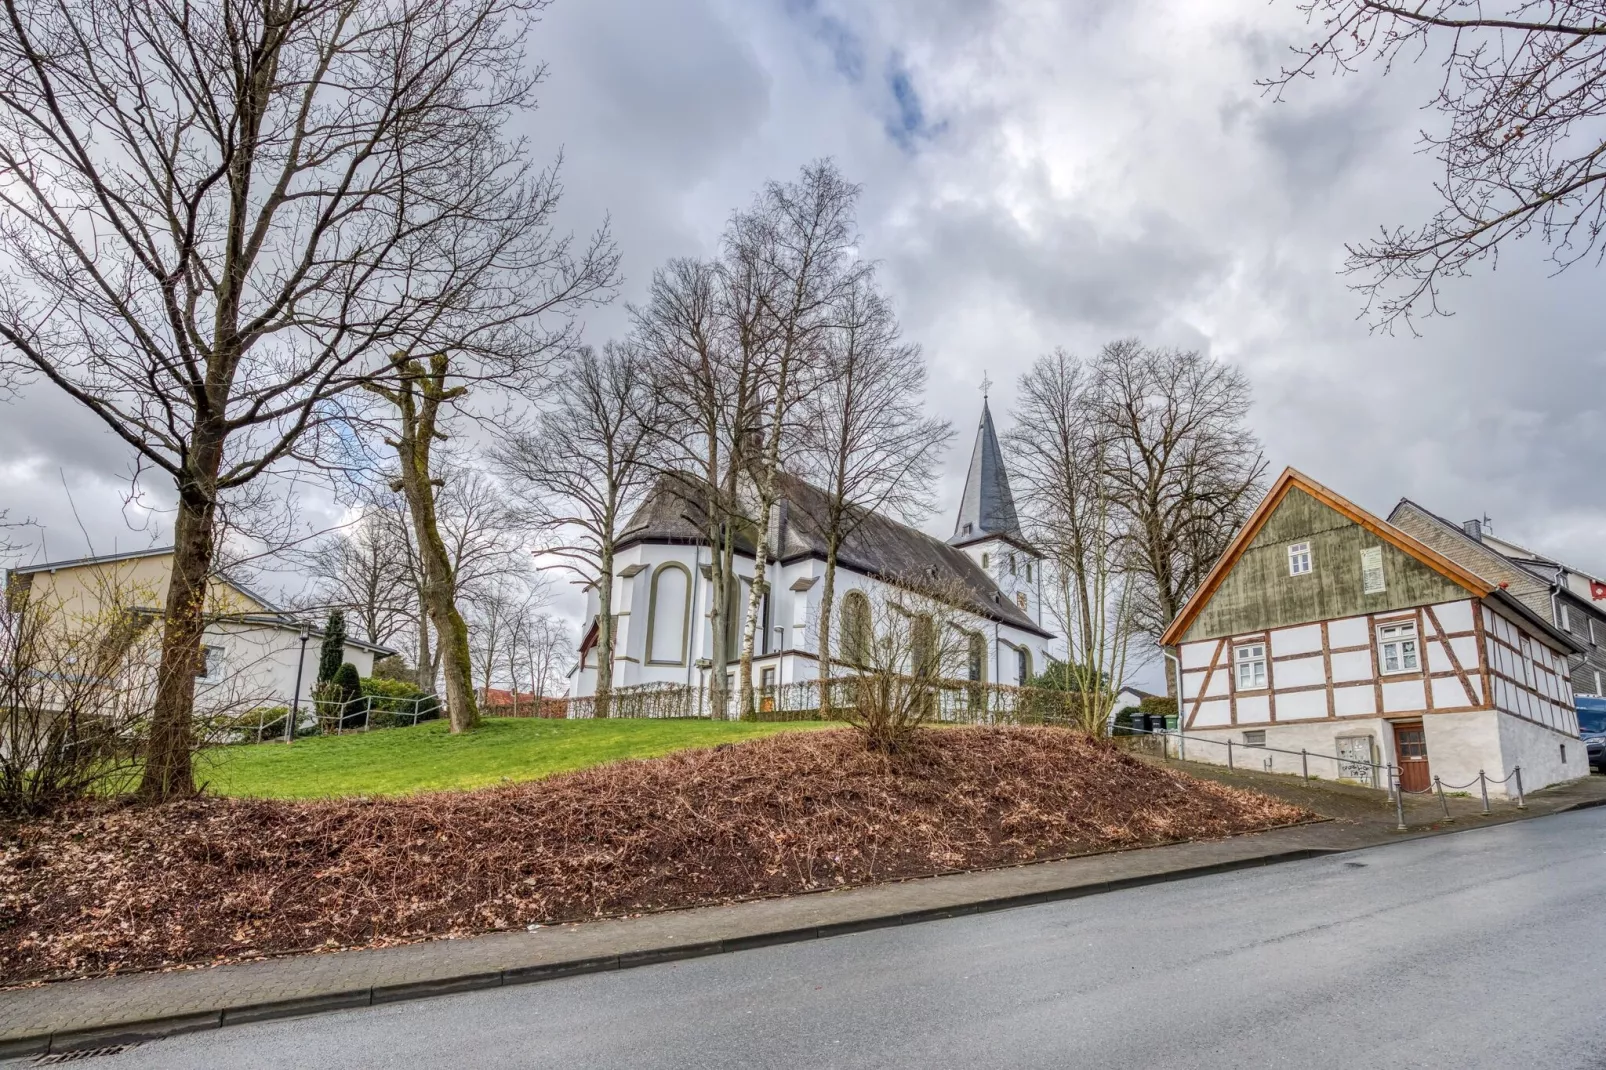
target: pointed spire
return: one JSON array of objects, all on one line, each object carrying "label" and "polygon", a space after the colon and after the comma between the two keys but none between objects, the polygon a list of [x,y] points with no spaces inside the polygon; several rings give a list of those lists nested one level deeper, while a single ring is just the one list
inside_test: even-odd
[{"label": "pointed spire", "polygon": [[961,545],[987,537],[1004,535],[1022,538],[1002,453],[986,399],[959,509],[954,535],[949,541],[951,545]]}]

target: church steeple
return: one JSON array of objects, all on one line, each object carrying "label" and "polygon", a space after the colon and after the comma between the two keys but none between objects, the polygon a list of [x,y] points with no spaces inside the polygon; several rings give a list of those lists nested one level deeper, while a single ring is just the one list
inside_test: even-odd
[{"label": "church steeple", "polygon": [[1023,540],[1003,458],[985,396],[983,411],[961,501],[954,534],[949,545],[961,546],[987,538],[1007,537]]}]

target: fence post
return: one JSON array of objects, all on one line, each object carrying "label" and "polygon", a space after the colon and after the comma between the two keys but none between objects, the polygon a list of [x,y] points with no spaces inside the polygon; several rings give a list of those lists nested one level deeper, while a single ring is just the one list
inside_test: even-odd
[{"label": "fence post", "polygon": [[1434,780],[1434,786],[1440,799],[1446,821],[1450,819],[1450,814],[1448,809],[1447,800],[1444,793],[1442,782],[1439,776],[1435,775]]},{"label": "fence post", "polygon": [[1228,765],[1230,770],[1235,768],[1233,761],[1233,742],[1230,737],[1226,742],[1227,750]]},{"label": "fence post", "polygon": [[1518,796],[1517,805],[1518,809],[1525,809],[1525,801],[1521,774],[1520,765],[1513,768],[1513,774],[1515,780]]},{"label": "fence post", "polygon": [[365,718],[363,730],[365,734],[369,729],[370,725],[373,700],[373,695],[364,696],[366,700],[365,711]]},{"label": "fence post", "polygon": [[1484,770],[1480,769],[1479,776],[1480,789],[1482,800],[1482,814],[1486,815],[1490,814],[1490,810],[1487,786],[1487,779]]},{"label": "fence post", "polygon": [[1397,821],[1397,831],[1407,831],[1403,810],[1403,792],[1400,788],[1397,775],[1391,770],[1389,778],[1396,805]]},{"label": "fence post", "polygon": [[1301,749],[1302,764],[1302,772],[1304,781],[1308,784],[1309,779],[1308,764],[1308,753],[1305,747]]}]

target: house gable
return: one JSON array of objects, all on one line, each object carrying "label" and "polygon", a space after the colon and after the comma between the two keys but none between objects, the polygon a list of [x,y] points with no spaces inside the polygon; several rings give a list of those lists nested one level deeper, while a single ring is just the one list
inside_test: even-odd
[{"label": "house gable", "polygon": [[[1486,593],[1491,586],[1384,522],[1290,469],[1285,472],[1162,639],[1167,645],[1456,600]],[[1384,575],[1384,591],[1372,594],[1363,593],[1361,551],[1378,548]],[[1290,576],[1288,546],[1308,542],[1311,548],[1312,572]]]}]

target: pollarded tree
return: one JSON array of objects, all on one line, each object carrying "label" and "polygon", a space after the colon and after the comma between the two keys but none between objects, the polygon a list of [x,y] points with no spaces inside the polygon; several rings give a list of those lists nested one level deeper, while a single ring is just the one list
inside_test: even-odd
[{"label": "pollarded tree", "polygon": [[194,699],[206,592],[222,499],[287,461],[320,452],[322,433],[347,416],[338,400],[389,367],[393,353],[503,354],[524,343],[519,327],[548,305],[542,243],[553,188],[530,170],[523,142],[504,138],[506,120],[529,104],[541,72],[525,63],[520,43],[542,0],[218,0],[5,0],[0,54],[0,338],[10,359],[82,404],[175,487],[174,554],[142,796],[162,798],[191,794]]},{"label": "pollarded tree", "polygon": [[1606,118],[1606,9],[1599,0],[1508,0],[1503,4],[1474,0],[1298,0],[1298,5],[1321,29],[1312,45],[1295,47],[1296,61],[1262,83],[1281,96],[1295,79],[1315,75],[1321,67],[1350,73],[1368,56],[1386,71],[1395,63],[1433,55],[1445,71],[1430,105],[1448,118],[1448,130],[1423,135],[1425,149],[1439,157],[1445,176],[1436,186],[1442,205],[1424,224],[1386,228],[1374,240],[1349,247],[1348,269],[1372,277],[1357,287],[1385,326],[1421,310],[1439,313],[1439,289],[1445,279],[1466,274],[1473,263],[1496,256],[1502,243],[1537,232],[1552,248],[1552,258],[1560,269],[1587,258],[1599,259],[1606,230],[1606,153],[1601,149]]}]

